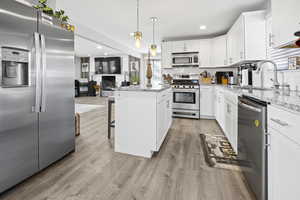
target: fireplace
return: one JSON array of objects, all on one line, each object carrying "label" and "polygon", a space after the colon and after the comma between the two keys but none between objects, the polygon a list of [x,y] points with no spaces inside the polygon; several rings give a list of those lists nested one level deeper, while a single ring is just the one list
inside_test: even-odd
[{"label": "fireplace", "polygon": [[116,86],[116,77],[114,76],[102,76],[102,90],[105,91],[112,91]]}]

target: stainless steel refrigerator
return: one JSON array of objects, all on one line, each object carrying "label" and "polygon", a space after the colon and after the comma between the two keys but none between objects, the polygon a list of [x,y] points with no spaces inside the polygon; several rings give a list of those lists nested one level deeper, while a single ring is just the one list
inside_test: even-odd
[{"label": "stainless steel refrigerator", "polygon": [[32,8],[12,0],[1,0],[0,3],[0,193],[4,191],[60,159],[69,153],[75,150],[74,109],[74,33],[66,30],[61,26],[61,22],[56,19],[43,14]]}]

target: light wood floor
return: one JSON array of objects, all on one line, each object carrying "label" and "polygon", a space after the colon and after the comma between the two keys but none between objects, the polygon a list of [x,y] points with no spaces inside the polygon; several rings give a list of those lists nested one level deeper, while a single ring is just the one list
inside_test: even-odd
[{"label": "light wood floor", "polygon": [[[160,152],[151,159],[147,159],[121,154],[113,153],[112,142],[107,140],[107,107],[81,114],[81,135],[76,140],[76,152],[67,157],[0,196],[0,200],[255,200],[248,190],[243,178],[239,172],[212,168],[208,167],[205,162],[200,140],[199,133],[221,134],[220,129],[214,120],[197,120],[175,119],[164,144]],[[98,97],[84,97],[75,99],[77,103],[98,104],[106,105],[106,99]]]}]

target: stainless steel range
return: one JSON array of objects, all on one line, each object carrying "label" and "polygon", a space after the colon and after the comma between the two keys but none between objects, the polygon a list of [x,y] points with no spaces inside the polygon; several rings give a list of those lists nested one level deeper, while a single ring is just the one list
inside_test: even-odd
[{"label": "stainless steel range", "polygon": [[190,118],[199,119],[200,117],[200,91],[199,80],[193,79],[174,79],[173,82],[172,86],[173,90],[173,117],[177,117]]}]

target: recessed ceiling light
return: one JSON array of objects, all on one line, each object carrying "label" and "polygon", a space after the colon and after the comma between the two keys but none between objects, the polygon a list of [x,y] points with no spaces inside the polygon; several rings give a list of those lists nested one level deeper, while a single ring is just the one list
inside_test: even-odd
[{"label": "recessed ceiling light", "polygon": [[109,55],[107,54],[109,53],[104,53],[105,56]]},{"label": "recessed ceiling light", "polygon": [[200,28],[200,30],[206,30],[207,28],[207,26],[205,25],[201,25]]},{"label": "recessed ceiling light", "polygon": [[99,45],[100,46],[97,46],[98,49],[102,49],[103,47]]}]

